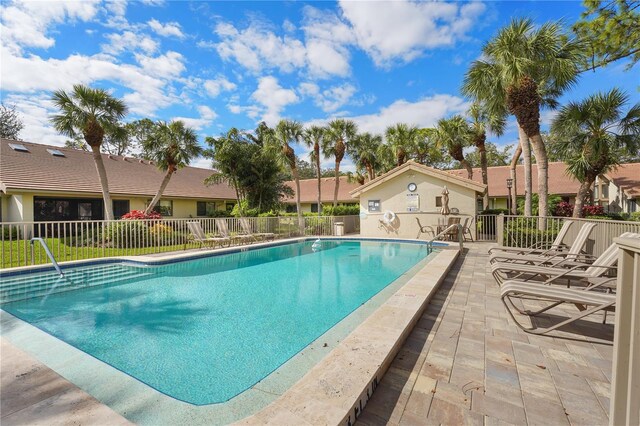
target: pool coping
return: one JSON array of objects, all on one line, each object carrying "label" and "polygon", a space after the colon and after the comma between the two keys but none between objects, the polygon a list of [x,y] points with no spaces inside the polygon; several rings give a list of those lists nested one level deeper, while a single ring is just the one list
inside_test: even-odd
[{"label": "pool coping", "polygon": [[[321,339],[332,332],[335,328],[360,310],[356,310],[307,347],[304,351],[316,353],[301,362],[307,367],[299,382],[289,382],[286,387],[278,391],[278,381],[262,386],[255,385],[243,394],[224,404],[197,406],[175,400],[128,376],[122,380],[123,373],[111,366],[96,359],[1,310],[0,315],[4,326],[17,327],[19,332],[9,333],[11,343],[20,342],[16,346],[35,355],[51,368],[126,417],[131,418],[131,412],[140,403],[148,410],[157,411],[148,404],[159,405],[172,399],[173,412],[169,416],[156,413],[143,422],[152,424],[168,423],[186,419],[195,424],[211,423],[212,417],[225,423],[235,421],[253,413],[247,420],[258,419],[257,423],[264,423],[265,413],[285,415],[293,422],[297,410],[290,408],[282,409],[281,400],[289,401],[291,395],[299,386],[319,375],[313,371],[330,359],[340,359],[348,348],[354,349],[351,341],[355,338],[362,344],[390,347],[385,359],[378,367],[374,376],[359,377],[357,382],[367,383],[356,402],[359,407],[350,417],[353,405],[344,410],[345,419],[354,418],[367,401],[361,397],[368,395],[384,372],[433,292],[457,256],[458,250],[447,248],[429,256],[430,260],[412,275],[393,289],[394,293],[384,296],[386,301],[373,307],[349,334],[338,335],[338,344],[320,345]],[[148,256],[120,257],[66,263],[81,266],[89,264],[119,261],[132,261],[136,263],[159,264],[237,252],[245,250],[311,240],[316,238],[302,237],[241,247],[186,253]],[[387,239],[346,236],[326,239],[371,240],[417,243],[416,240]],[[373,331],[360,328],[371,320],[380,317],[383,327]],[[347,377],[355,373],[362,375],[364,371],[340,371],[336,379]],[[434,283],[429,282],[436,276],[433,266],[440,265],[441,275]],[[88,383],[87,372],[93,370],[97,383]],[[368,336],[384,337],[384,342],[367,342]],[[21,268],[22,274],[43,268],[40,266]],[[428,278],[427,285],[416,285],[418,277]],[[227,415],[211,407],[226,405]],[[415,320],[403,321],[413,308]],[[390,324],[402,327],[400,334],[394,331]],[[311,393],[307,390],[303,394],[308,401]],[[256,410],[248,410],[246,406],[254,406]],[[143,413],[134,416],[138,421]],[[341,406],[346,404],[340,396]],[[327,423],[338,423],[328,419]],[[337,395],[330,395],[334,401]],[[111,377],[117,380],[104,380]],[[268,382],[269,375],[263,381]]]}]

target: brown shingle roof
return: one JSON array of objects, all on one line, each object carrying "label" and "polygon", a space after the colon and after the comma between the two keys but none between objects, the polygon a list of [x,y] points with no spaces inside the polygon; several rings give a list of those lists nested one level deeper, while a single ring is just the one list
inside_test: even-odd
[{"label": "brown shingle roof", "polygon": [[[317,178],[312,179],[304,179],[300,180],[301,194],[301,203],[317,203]],[[360,186],[357,182],[350,182],[346,176],[341,176],[338,197],[338,202],[349,203],[354,203],[358,200],[354,200],[350,194],[351,191]],[[333,198],[335,186],[335,177],[321,178],[321,194],[323,203],[333,202]],[[295,203],[296,199],[295,195],[291,197],[286,197],[283,202],[290,203]],[[294,181],[290,181],[286,183],[295,193],[296,187]]]},{"label": "brown shingle roof", "polygon": [[[575,195],[579,187],[579,182],[567,174],[566,169],[566,164],[562,162],[549,162],[549,194],[562,195]],[[488,167],[488,191],[490,197],[508,197],[508,190],[506,185],[506,181],[510,176],[510,166]],[[518,165],[516,169],[517,192],[520,196],[524,194],[524,166]],[[532,189],[533,193],[537,193],[537,169],[536,164],[532,164]],[[473,168],[473,180],[477,182],[482,182],[481,168]],[[448,171],[456,176],[467,177],[467,171],[463,169]]]},{"label": "brown shingle roof", "polygon": [[[75,149],[0,139],[0,191],[21,190],[90,193],[102,193],[95,165],[91,153]],[[114,195],[141,196],[153,196],[157,191],[164,175],[156,166],[148,162],[134,158],[102,154],[107,173],[110,192]],[[202,181],[214,172],[208,169],[186,167],[174,173],[163,195],[168,198],[236,199],[234,190],[226,184],[218,184],[207,187]],[[9,143],[18,143],[24,145],[30,152],[19,152],[9,147]],[[64,157],[52,156],[46,149],[56,149],[64,153]]]},{"label": "brown shingle roof", "polygon": [[640,196],[640,163],[630,163],[626,164],[622,164],[615,169],[604,175],[608,178],[613,181],[615,185],[622,189],[626,194],[632,197]]}]

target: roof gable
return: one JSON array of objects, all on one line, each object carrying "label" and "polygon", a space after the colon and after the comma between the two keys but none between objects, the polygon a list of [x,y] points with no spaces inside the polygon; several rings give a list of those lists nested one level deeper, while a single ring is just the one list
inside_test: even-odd
[{"label": "roof gable", "polygon": [[378,177],[351,191],[351,195],[355,198],[377,186],[392,179],[409,170],[413,171],[442,180],[451,184],[462,186],[480,193],[484,193],[486,189],[486,185],[474,181],[466,178],[457,176],[444,171],[438,170],[431,167],[420,164],[412,160],[401,165]]}]

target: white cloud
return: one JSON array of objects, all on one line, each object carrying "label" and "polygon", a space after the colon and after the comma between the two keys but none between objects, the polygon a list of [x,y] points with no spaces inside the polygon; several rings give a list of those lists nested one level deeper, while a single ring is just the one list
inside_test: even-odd
[{"label": "white cloud", "polygon": [[333,12],[320,10],[307,5],[304,9],[304,23],[303,27],[306,41],[306,51],[309,73],[314,77],[343,76],[350,75],[350,54],[347,46],[355,42],[355,38],[353,32],[349,26],[338,18]]},{"label": "white cloud", "polygon": [[314,99],[314,104],[319,107],[325,112],[333,112],[349,102],[354,94],[356,93],[356,88],[352,85],[347,83],[340,85],[331,87],[323,91],[322,92],[317,84],[309,82],[302,82],[299,86],[298,90],[301,95],[309,96]]},{"label": "white cloud", "polygon": [[205,90],[207,91],[208,95],[215,98],[223,91],[230,91],[235,90],[237,86],[232,82],[227,79],[223,76],[219,76],[215,79],[206,80],[204,83]]},{"label": "white cloud", "polygon": [[[228,23],[219,23],[215,29],[216,34],[220,37],[221,41],[214,46],[223,60],[234,60],[246,68],[256,72],[266,69],[278,69],[282,72],[290,72],[303,66],[305,62],[305,50],[303,44],[298,40],[289,36],[279,37],[265,24],[254,20],[247,28],[240,30]],[[200,46],[206,46],[208,42],[201,42]]]},{"label": "white cloud", "polygon": [[179,120],[184,122],[186,126],[199,130],[210,126],[217,117],[217,114],[212,109],[204,105],[202,105],[197,108],[200,115],[200,118],[184,117],[176,117],[172,120]]},{"label": "white cloud", "polygon": [[184,38],[185,36],[181,29],[180,25],[175,22],[169,22],[165,24],[161,23],[155,19],[148,21],[149,27],[155,31],[159,35],[167,37],[174,36],[180,38]]},{"label": "white cloud", "polygon": [[163,78],[173,78],[179,76],[185,69],[183,62],[183,55],[173,51],[168,51],[167,53],[155,57],[151,57],[143,55],[136,55],[136,59],[141,66],[143,71],[148,75],[151,76]]},{"label": "white cloud", "polygon": [[[419,127],[433,127],[439,119],[454,114],[463,113],[469,108],[469,103],[462,98],[455,96],[442,94],[426,97],[415,102],[411,102],[404,100],[398,100],[387,106],[380,109],[377,113],[348,117],[347,118],[354,121],[358,126],[359,132],[369,132],[375,134],[384,134],[387,127],[398,123],[406,123],[410,125],[415,125]],[[317,124],[321,125],[325,124],[327,120],[314,120],[305,124]]]},{"label": "white cloud", "polygon": [[21,2],[15,1],[8,4],[4,2],[0,9],[2,41],[3,46],[17,53],[24,47],[49,48],[55,44],[55,39],[46,35],[53,24],[65,22],[69,23],[76,20],[85,21],[92,20],[98,11],[98,2],[93,0],[70,2],[51,1],[43,2],[38,1],[28,2]]},{"label": "white cloud", "polygon": [[275,77],[270,76],[260,78],[258,87],[251,96],[261,107],[254,106],[247,108],[249,116],[255,118],[262,113],[262,119],[269,125],[275,125],[280,118],[280,114],[287,105],[297,103],[299,99],[294,90],[281,87]]},{"label": "white cloud", "polygon": [[14,105],[24,125],[24,127],[20,134],[21,138],[27,141],[52,145],[63,146],[67,138],[59,134],[52,126],[49,121],[50,115],[56,112],[55,107],[51,101],[49,94],[28,95],[10,94],[4,100],[5,104]]},{"label": "white cloud", "polygon": [[471,29],[485,9],[484,3],[476,2],[466,4],[437,2],[398,1],[376,2],[373,8],[370,3],[341,0],[340,5],[343,15],[351,24],[356,36],[358,45],[369,54],[378,66],[388,66],[397,60],[408,62],[423,54],[425,50],[445,46],[451,46],[458,40],[464,38],[466,33]]},{"label": "white cloud", "polygon": [[106,37],[110,43],[101,45],[103,53],[113,55],[117,55],[123,52],[141,51],[147,54],[151,54],[158,50],[158,43],[148,36],[131,31],[125,31],[121,33],[113,33],[106,35]]},{"label": "white cloud", "polygon": [[191,162],[189,166],[193,167],[208,169],[212,169],[212,163],[211,159],[202,157],[198,157],[198,158]]}]

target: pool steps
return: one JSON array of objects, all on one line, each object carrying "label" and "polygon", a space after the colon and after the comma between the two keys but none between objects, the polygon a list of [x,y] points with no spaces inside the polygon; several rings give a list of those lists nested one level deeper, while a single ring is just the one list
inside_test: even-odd
[{"label": "pool steps", "polygon": [[66,269],[64,277],[60,277],[55,271],[35,278],[28,275],[20,275],[3,278],[0,283],[0,304],[78,289],[101,285],[123,284],[132,280],[138,280],[142,277],[154,275],[152,271],[144,268],[126,267],[120,264],[108,264],[100,267],[92,266],[90,271],[86,269]]}]

